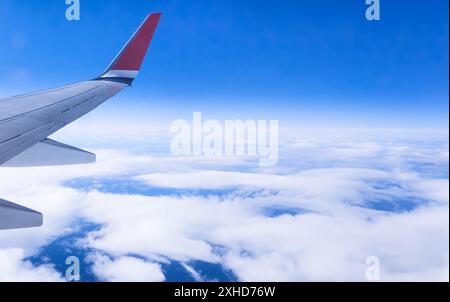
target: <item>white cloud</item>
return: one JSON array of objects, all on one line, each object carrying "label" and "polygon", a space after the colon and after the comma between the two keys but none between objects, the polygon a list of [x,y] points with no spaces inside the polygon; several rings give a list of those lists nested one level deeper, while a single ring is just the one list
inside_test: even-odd
[{"label": "white cloud", "polygon": [[[364,281],[367,256],[380,257],[383,281],[415,280],[448,280],[449,255],[448,170],[448,143],[436,144],[395,143],[372,139],[338,142],[329,139],[297,140],[284,146],[281,151],[283,159],[278,167],[263,170],[247,158],[176,158],[135,154],[114,150],[98,150],[99,162],[92,166],[33,169],[0,169],[0,197],[43,211],[46,223],[42,229],[0,232],[0,253],[19,247],[23,250],[24,255],[5,253],[0,264],[0,271],[10,260],[31,271],[38,269],[21,260],[59,235],[69,231],[77,220],[83,219],[103,226],[97,231],[92,232],[79,243],[100,252],[91,260],[94,264],[94,273],[102,279],[114,281],[165,280],[160,267],[156,262],[172,259],[184,262],[199,260],[221,264],[230,269],[243,281]],[[195,191],[200,189],[217,190],[229,188],[236,190],[225,196],[200,196],[188,192],[165,196],[122,195],[95,191],[84,192],[62,186],[65,181],[79,177],[109,178],[124,175],[126,179],[140,180],[151,186]],[[369,203],[380,201],[395,203],[407,200],[418,200],[422,204],[409,212],[400,213],[377,211],[368,207]],[[287,214],[274,217],[264,215],[265,210],[274,206],[301,209],[301,215]],[[423,163],[433,173],[417,172],[415,166]],[[198,279],[202,277],[191,267],[188,271]],[[430,175],[442,169],[445,177]],[[138,255],[150,260],[145,261],[128,255]],[[222,247],[220,255],[214,251],[217,246]]]},{"label": "white cloud", "polygon": [[59,273],[58,274],[51,265],[43,265],[36,267],[29,262],[23,260],[24,256],[24,251],[20,249],[0,249],[0,282],[52,282],[63,281]]},{"label": "white cloud", "polygon": [[159,264],[149,263],[137,258],[131,257],[120,257],[119,259],[113,260],[106,256],[96,255],[92,256],[94,262],[93,271],[99,278],[105,281],[116,282],[161,282],[166,280]]}]

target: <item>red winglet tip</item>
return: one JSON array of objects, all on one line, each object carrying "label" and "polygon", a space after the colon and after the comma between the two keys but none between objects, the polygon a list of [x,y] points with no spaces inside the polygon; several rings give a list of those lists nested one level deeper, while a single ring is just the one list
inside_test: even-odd
[{"label": "red winglet tip", "polygon": [[160,13],[153,13],[149,14],[144,22],[132,38],[127,44],[122,51],[111,65],[109,70],[126,70],[139,71],[144,58],[147,52],[149,46],[152,40],[153,36],[162,14]]}]

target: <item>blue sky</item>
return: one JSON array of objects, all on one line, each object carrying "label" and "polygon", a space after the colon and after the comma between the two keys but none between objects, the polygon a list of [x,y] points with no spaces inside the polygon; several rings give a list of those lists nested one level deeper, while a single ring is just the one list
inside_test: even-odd
[{"label": "blue sky", "polygon": [[0,95],[20,93],[84,80],[97,75],[107,66],[148,12],[161,11],[164,15],[143,70],[134,88],[121,95],[115,102],[106,106],[105,110],[119,114],[127,105],[156,119],[161,116],[172,118],[186,117],[194,111],[201,111],[214,118],[274,118],[291,125],[422,128],[448,128],[448,64],[448,1],[381,1],[381,22],[368,22],[364,17],[366,5],[363,0],[344,1],[328,0],[317,1],[191,0],[133,0],[81,0],[81,21],[70,23],[65,18],[65,0],[31,1],[2,0],[0,12],[0,55],[2,62],[0,77]]}]

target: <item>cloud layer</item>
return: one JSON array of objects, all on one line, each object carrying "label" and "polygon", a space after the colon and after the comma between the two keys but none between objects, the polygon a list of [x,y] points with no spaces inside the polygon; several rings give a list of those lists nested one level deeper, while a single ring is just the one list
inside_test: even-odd
[{"label": "cloud layer", "polygon": [[[242,281],[365,281],[366,259],[375,255],[380,261],[381,279],[387,281],[447,281],[449,273],[449,221],[448,140],[403,140],[371,135],[337,139],[326,138],[300,139],[292,138],[284,140],[280,149],[280,164],[273,168],[260,168],[253,158],[174,158],[167,156],[144,138],[122,141],[118,148],[110,148],[115,144],[105,140],[109,149],[97,149],[99,163],[90,166],[34,169],[0,169],[0,197],[42,211],[45,215],[45,227],[38,229],[0,232],[0,281],[62,280],[62,275],[50,263],[34,267],[26,258],[35,255],[40,248],[60,237],[76,230],[80,221],[87,221],[101,227],[87,233],[75,243],[88,253],[83,265],[92,265],[91,271],[102,281],[166,281],[163,264],[174,260],[183,263],[198,280],[205,278],[187,264],[192,261],[216,263],[231,271]],[[67,184],[74,180],[82,180],[90,186],[80,188]],[[90,145],[102,146],[99,142],[91,141]]]}]

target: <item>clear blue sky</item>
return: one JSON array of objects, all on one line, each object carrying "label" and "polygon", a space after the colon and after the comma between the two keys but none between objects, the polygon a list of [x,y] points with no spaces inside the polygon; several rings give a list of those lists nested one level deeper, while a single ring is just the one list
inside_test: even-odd
[{"label": "clear blue sky", "polygon": [[448,1],[381,0],[381,22],[367,22],[364,16],[366,6],[364,0],[291,0],[81,0],[81,21],[69,23],[65,18],[65,0],[28,1],[16,0],[2,0],[0,4],[0,55],[2,63],[0,70],[0,94],[46,88],[88,79],[97,75],[107,66],[148,12],[160,11],[164,14],[145,66],[134,88],[120,97],[119,102],[133,99],[133,105],[146,106],[162,111],[207,111],[211,116],[229,113],[229,118],[278,118],[287,122],[316,121],[315,126],[330,126],[334,124],[376,127],[448,127],[449,35]]}]

